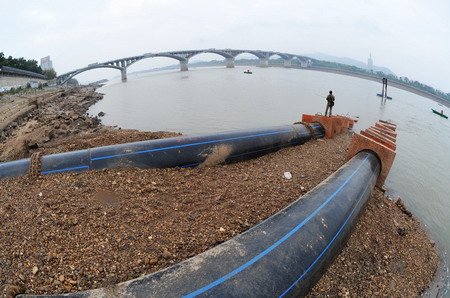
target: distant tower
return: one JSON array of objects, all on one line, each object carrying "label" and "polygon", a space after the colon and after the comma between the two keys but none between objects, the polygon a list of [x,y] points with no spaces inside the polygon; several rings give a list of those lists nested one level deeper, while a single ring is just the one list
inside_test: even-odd
[{"label": "distant tower", "polygon": [[43,70],[53,69],[53,65],[51,59],[50,61],[50,56],[46,56],[48,57],[41,58],[41,63],[40,65]]},{"label": "distant tower", "polygon": [[369,71],[373,71],[373,60],[371,56],[371,52],[370,55],[368,59],[368,69]]}]

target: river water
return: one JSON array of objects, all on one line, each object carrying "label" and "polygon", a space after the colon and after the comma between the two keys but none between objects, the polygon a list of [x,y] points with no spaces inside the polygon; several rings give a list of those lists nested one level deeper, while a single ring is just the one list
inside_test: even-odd
[{"label": "river water", "polygon": [[376,94],[381,92],[381,83],[342,75],[298,69],[272,68],[252,68],[253,74],[243,74],[244,68],[238,67],[233,69],[219,68],[197,68],[185,72],[171,71],[129,76],[126,83],[112,82],[98,90],[106,95],[104,99],[91,108],[89,113],[95,115],[101,111],[106,114],[102,119],[104,125],[117,125],[122,128],[155,131],[163,130],[193,134],[288,124],[301,120],[301,114],[325,113],[327,91],[332,90],[336,97],[336,104],[332,112],[360,118],[354,129],[358,132],[374,124],[379,119],[392,121],[398,125],[397,156],[386,183],[389,195],[395,199],[401,197],[410,211],[418,218],[437,242],[450,251],[450,121],[432,113],[431,108],[449,111],[431,100],[400,89],[388,87],[388,95],[394,99],[383,104]]}]

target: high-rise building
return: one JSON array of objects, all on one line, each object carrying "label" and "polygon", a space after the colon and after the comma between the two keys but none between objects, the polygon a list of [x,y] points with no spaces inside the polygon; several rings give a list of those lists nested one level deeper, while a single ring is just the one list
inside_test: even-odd
[{"label": "high-rise building", "polygon": [[50,61],[50,56],[46,56],[48,57],[41,58],[41,62],[40,67],[44,70],[53,69],[53,65],[51,59]]},{"label": "high-rise building", "polygon": [[371,56],[371,52],[370,55],[368,59],[368,70],[373,71],[373,60]]}]

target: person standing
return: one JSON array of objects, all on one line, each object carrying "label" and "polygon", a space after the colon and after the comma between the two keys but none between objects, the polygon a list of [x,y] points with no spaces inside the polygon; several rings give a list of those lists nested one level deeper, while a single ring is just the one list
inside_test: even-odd
[{"label": "person standing", "polygon": [[329,94],[326,99],[327,101],[327,105],[325,113],[325,116],[327,116],[328,108],[329,110],[329,115],[331,118],[332,112],[332,108],[334,105],[335,98],[331,91],[329,91]]}]

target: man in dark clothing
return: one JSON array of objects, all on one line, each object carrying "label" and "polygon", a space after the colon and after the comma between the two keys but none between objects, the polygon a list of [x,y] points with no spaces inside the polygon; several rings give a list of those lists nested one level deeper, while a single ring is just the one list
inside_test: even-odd
[{"label": "man in dark clothing", "polygon": [[327,105],[325,113],[325,116],[327,116],[328,108],[329,110],[329,115],[331,118],[332,112],[332,108],[334,105],[335,98],[331,91],[329,91],[329,94],[326,99],[327,101]]}]

